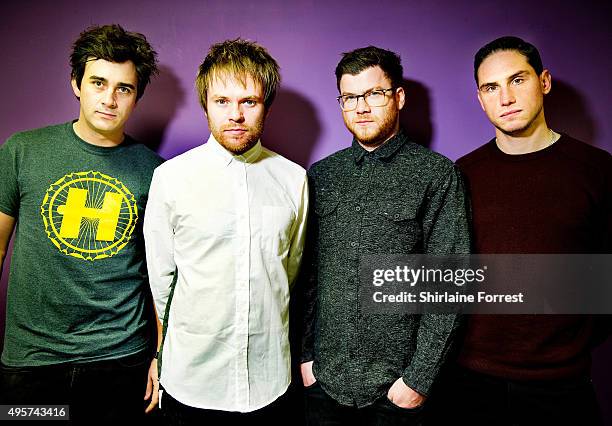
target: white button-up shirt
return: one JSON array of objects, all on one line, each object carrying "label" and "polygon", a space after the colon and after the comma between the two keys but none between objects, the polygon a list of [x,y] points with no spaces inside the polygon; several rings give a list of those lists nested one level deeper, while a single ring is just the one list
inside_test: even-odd
[{"label": "white button-up shirt", "polygon": [[[308,200],[307,177],[302,167],[261,146],[260,142],[244,154],[236,156],[224,149],[211,135],[207,143],[166,162],[156,169],[152,180],[144,223],[149,279],[156,308],[162,322],[169,302],[168,323],[163,349],[163,360],[160,380],[166,391],[183,404],[193,407],[229,411],[249,412],[266,406],[284,393],[290,382],[290,354],[288,338],[288,310],[290,286],[297,274],[303,250]],[[175,289],[170,303],[169,296],[174,279]]]}]

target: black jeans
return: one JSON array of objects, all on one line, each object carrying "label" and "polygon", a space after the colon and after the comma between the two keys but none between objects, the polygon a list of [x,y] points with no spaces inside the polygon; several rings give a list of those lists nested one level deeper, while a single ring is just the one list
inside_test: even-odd
[{"label": "black jeans", "polygon": [[70,405],[70,424],[75,425],[108,424],[123,424],[143,418],[145,405],[144,398],[151,356],[147,353],[140,353],[119,359],[78,364],[67,364],[37,367],[12,367],[0,365],[0,404],[11,405]]},{"label": "black jeans", "polygon": [[250,425],[291,425],[296,419],[292,419],[288,411],[287,398],[286,394],[280,397],[275,401],[269,405],[261,409],[251,412],[245,413],[214,410],[197,408],[185,405],[175,399],[166,391],[163,391],[161,410],[167,425],[174,426],[207,425]]},{"label": "black jeans", "polygon": [[317,381],[312,385],[304,389],[305,396],[306,424],[310,426],[353,426],[357,425],[370,426],[414,426],[421,425],[424,410],[424,406],[411,409],[401,408],[389,401],[386,395],[380,398],[372,404],[363,408],[341,405],[328,395]]},{"label": "black jeans", "polygon": [[589,378],[584,377],[567,380],[523,382],[504,380],[457,367],[441,378],[439,384],[432,394],[431,418],[425,423],[429,426],[455,424],[512,426],[535,425],[569,425],[584,426],[601,425],[601,418],[593,387]]}]

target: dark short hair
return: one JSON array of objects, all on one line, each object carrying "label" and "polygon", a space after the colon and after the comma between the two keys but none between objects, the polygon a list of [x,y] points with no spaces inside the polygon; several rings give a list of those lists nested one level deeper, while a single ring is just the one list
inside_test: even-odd
[{"label": "dark short hair", "polygon": [[542,62],[538,49],[532,44],[514,36],[504,36],[494,40],[479,49],[474,58],[474,77],[478,85],[478,70],[483,61],[492,54],[502,51],[515,51],[525,56],[526,60],[534,69],[537,75],[541,74],[544,68]]},{"label": "dark short hair", "polygon": [[342,57],[335,70],[338,91],[340,91],[340,80],[344,74],[356,75],[369,68],[379,66],[391,81],[393,87],[401,87],[403,83],[403,69],[400,56],[394,52],[373,46],[364,47],[352,51],[343,53]]},{"label": "dark short hair", "polygon": [[116,63],[122,63],[131,60],[135,65],[137,77],[137,99],[141,98],[150,80],[151,76],[158,73],[157,64],[157,54],[152,48],[143,34],[125,31],[122,27],[116,24],[97,26],[91,27],[84,31],[74,43],[72,52],[70,56],[71,78],[76,81],[78,87],[80,88],[87,61],[94,58]]},{"label": "dark short hair", "polygon": [[264,105],[267,110],[271,106],[276,94],[281,78],[278,64],[265,48],[254,42],[238,38],[233,40],[228,40],[212,45],[207,55],[199,68],[196,83],[200,103],[205,111],[207,107],[206,100],[208,89],[214,79],[230,77],[238,79],[244,86],[248,77],[252,78],[256,83],[260,84],[264,92]]}]

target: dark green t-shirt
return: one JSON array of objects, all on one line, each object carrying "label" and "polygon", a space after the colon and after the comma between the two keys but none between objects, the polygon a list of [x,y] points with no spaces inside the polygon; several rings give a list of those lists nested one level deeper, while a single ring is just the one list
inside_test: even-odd
[{"label": "dark green t-shirt", "polygon": [[148,191],[153,171],[163,160],[152,151],[128,137],[121,145],[111,148],[94,146],[80,139],[68,123],[15,134],[0,147],[0,211],[17,219],[7,298],[6,330],[2,362],[10,366],[36,366],[70,362],[83,362],[119,358],[142,350],[147,346],[148,288],[142,226]]}]

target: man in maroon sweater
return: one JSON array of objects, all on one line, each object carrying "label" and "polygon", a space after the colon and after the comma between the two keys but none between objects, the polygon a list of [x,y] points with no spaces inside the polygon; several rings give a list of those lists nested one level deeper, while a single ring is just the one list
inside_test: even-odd
[{"label": "man in maroon sweater", "polygon": [[[484,46],[475,55],[474,70],[480,105],[495,128],[496,138],[457,161],[466,177],[472,200],[475,253],[610,253],[612,213],[612,155],[554,131],[546,123],[542,100],[551,89],[551,73],[543,67],[537,48],[517,37],[502,37]],[[583,425],[599,424],[599,412],[590,378],[590,352],[594,344],[606,337],[599,326],[601,318],[584,315],[476,315],[468,317],[464,340],[459,349],[458,362],[440,390],[439,413],[450,417],[445,421],[437,420],[435,424],[482,425],[570,424]]]}]

